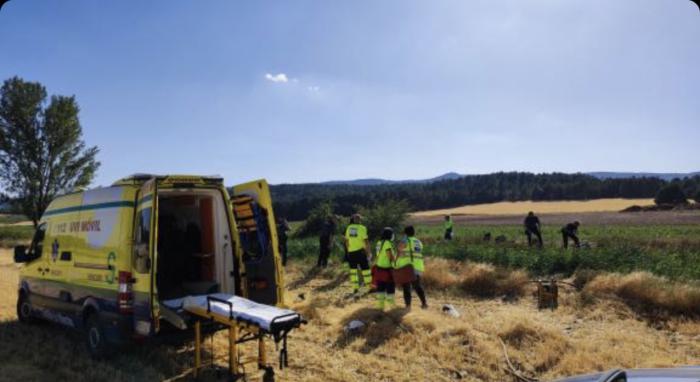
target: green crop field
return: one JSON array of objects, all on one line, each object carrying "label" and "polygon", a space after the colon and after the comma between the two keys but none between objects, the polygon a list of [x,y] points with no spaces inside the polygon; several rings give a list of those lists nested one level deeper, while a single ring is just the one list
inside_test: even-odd
[{"label": "green crop field", "polygon": [[29,225],[0,225],[0,247],[11,247],[20,244],[25,243],[31,240],[34,230],[33,226]]},{"label": "green crop field", "polygon": [[0,214],[0,224],[12,224],[27,221],[26,217],[22,215],[12,214]]},{"label": "green crop field", "polygon": [[[611,225],[582,226],[578,235],[588,248],[562,250],[561,236],[558,226],[545,227],[543,231],[544,249],[529,248],[521,225],[472,225],[455,227],[455,239],[449,242],[442,239],[442,227],[434,225],[417,225],[417,236],[424,241],[426,256],[488,263],[507,268],[523,268],[533,275],[570,275],[578,269],[587,269],[625,273],[642,270],[672,279],[697,282],[700,278],[700,225],[641,225],[637,226]],[[290,258],[314,257],[318,252],[318,238],[292,238],[288,243]],[[342,256],[341,237],[337,236],[333,255],[337,260]],[[506,237],[506,242],[496,243],[492,240],[501,234]],[[483,237],[489,231],[493,239],[489,242],[483,241]]]}]

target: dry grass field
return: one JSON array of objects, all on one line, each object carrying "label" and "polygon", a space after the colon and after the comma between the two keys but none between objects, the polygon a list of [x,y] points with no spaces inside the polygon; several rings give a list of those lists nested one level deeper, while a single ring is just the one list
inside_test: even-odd
[{"label": "dry grass field", "polygon": [[[289,265],[287,302],[305,315],[310,323],[290,336],[290,367],[276,375],[279,381],[452,381],[505,381],[516,380],[506,366],[504,350],[519,373],[545,381],[560,376],[618,367],[649,367],[700,364],[700,321],[676,315],[650,315],[635,306],[640,283],[664,282],[645,273],[626,276],[604,275],[591,280],[581,293],[563,289],[559,310],[542,312],[536,309],[531,287],[520,283],[527,278],[522,272],[495,274],[492,266],[463,264],[435,258],[428,265],[426,280],[430,309],[406,311],[398,308],[387,312],[375,310],[370,296],[356,301],[346,299],[345,273],[333,268],[318,272],[305,263]],[[185,373],[192,364],[191,342],[160,343],[153,341],[131,348],[109,361],[93,361],[86,354],[79,335],[51,324],[23,325],[17,323],[14,308],[16,297],[17,269],[11,262],[9,249],[0,253],[0,364],[0,380],[152,380],[169,379]],[[223,367],[226,361],[226,342],[223,332],[205,341],[205,350],[213,342],[215,363]],[[700,290],[690,287],[671,296],[685,304],[700,304]],[[346,334],[342,328],[353,319],[361,319],[368,325],[360,333]],[[462,313],[459,319],[444,315],[439,308],[446,303],[452,304]],[[224,376],[210,370],[203,380],[216,380]],[[478,291],[495,287],[498,293],[492,296]],[[260,373],[249,369],[251,380],[259,380]],[[503,300],[501,294],[509,294],[511,298]]]},{"label": "dry grass field", "polygon": [[531,201],[503,202],[473,205],[444,209],[418,212],[411,214],[416,217],[442,216],[446,214],[457,215],[521,215],[526,214],[530,211],[535,211],[539,214],[563,214],[597,212],[614,212],[619,211],[634,205],[644,206],[654,204],[653,199],[628,199],[612,198],[610,199],[600,199],[584,201]]}]

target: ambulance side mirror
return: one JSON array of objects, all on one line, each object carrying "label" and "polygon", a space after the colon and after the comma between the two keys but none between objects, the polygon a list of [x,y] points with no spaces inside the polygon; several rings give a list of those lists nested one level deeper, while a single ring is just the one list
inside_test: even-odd
[{"label": "ambulance side mirror", "polygon": [[26,246],[16,246],[14,249],[14,261],[17,263],[25,263],[30,261],[30,259],[28,255],[27,256]]}]

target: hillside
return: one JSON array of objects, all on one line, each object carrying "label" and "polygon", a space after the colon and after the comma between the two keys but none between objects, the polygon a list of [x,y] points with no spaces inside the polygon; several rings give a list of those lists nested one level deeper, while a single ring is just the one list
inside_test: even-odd
[{"label": "hillside", "polygon": [[[540,174],[517,172],[486,174],[488,175],[473,175],[434,181],[369,184],[350,184],[334,182],[327,184],[289,184],[273,185],[271,189],[277,215],[292,220],[304,219],[312,208],[325,201],[332,201],[338,214],[349,215],[359,206],[369,206],[389,200],[406,200],[414,211],[432,210],[506,201],[552,201],[606,199],[610,198],[643,199],[653,198],[661,188],[670,183],[657,177],[611,178],[604,179],[584,174],[564,174],[560,173]],[[700,190],[700,176],[678,180],[679,185],[692,197]]]},{"label": "hillside", "polygon": [[[427,179],[411,180],[394,180],[378,178],[370,178],[350,180],[336,180],[319,182],[319,184],[332,185],[374,185],[391,184],[414,183],[430,183],[438,181],[456,179],[466,176],[475,176],[472,174],[461,174],[454,172],[449,172],[442,175]],[[640,178],[658,178],[666,181],[670,181],[674,179],[679,179],[688,178],[700,175],[700,172],[676,173],[640,172],[624,172],[602,171],[588,172],[582,173],[601,179],[617,179]]]}]

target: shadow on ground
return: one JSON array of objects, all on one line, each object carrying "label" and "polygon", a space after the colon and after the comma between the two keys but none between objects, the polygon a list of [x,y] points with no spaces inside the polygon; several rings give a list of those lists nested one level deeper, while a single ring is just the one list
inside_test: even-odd
[{"label": "shadow on ground", "polygon": [[377,348],[383,345],[387,341],[403,332],[411,331],[402,322],[404,317],[408,311],[406,309],[398,308],[386,312],[376,309],[363,307],[345,317],[341,323],[344,328],[352,321],[359,320],[366,325],[362,328],[353,332],[344,332],[339,335],[334,345],[341,348],[347,347],[358,341],[364,341],[358,351],[364,354],[370,353]]},{"label": "shadow on ground", "polygon": [[[109,359],[97,360],[91,358],[87,350],[82,332],[46,322],[26,324],[15,320],[0,322],[0,358],[2,362],[0,369],[0,381],[13,380],[48,380],[77,382],[98,380],[109,381],[162,380],[185,374],[193,365],[192,343],[186,340],[173,338],[161,341],[154,340],[131,344],[120,348]],[[208,363],[212,358],[209,336],[205,336],[202,355],[203,362]],[[213,354],[218,359],[227,355],[220,352]],[[214,381],[218,373],[212,375]]]}]

